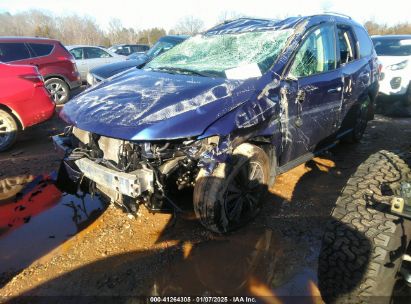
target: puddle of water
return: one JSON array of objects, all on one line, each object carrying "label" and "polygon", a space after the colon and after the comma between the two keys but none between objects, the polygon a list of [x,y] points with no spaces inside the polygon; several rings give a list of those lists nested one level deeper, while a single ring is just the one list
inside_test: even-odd
[{"label": "puddle of water", "polygon": [[62,193],[55,185],[52,177],[44,176],[35,177],[16,177],[0,181],[0,202],[0,272],[18,271],[29,265],[70,238],[93,222],[105,209],[105,204],[96,197],[92,198],[88,195],[82,198]]}]

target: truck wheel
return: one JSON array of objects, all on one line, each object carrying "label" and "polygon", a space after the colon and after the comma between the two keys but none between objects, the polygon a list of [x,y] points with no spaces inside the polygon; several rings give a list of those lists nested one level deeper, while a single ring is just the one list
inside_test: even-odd
[{"label": "truck wheel", "polygon": [[193,196],[194,209],[197,217],[205,227],[215,232],[224,233],[238,228],[243,225],[257,215],[261,208],[261,202],[266,192],[269,179],[269,159],[265,152],[260,148],[251,144],[245,143],[237,147],[234,151],[230,159],[225,163],[219,163],[210,176],[203,168],[198,174]]},{"label": "truck wheel", "polygon": [[11,147],[13,145],[17,138],[18,132],[18,126],[13,116],[7,112],[3,110],[0,109],[0,152],[4,151]]},{"label": "truck wheel", "polygon": [[407,164],[396,154],[386,151],[381,151],[372,155],[362,164],[348,181],[346,186],[337,200],[336,205],[332,213],[332,218],[326,227],[319,259],[319,266],[318,271],[320,291],[326,303],[372,303],[378,299],[379,303],[389,303],[402,261],[402,257],[406,250],[409,239],[409,225],[403,219],[385,212],[389,207],[381,203],[390,200],[390,192],[384,189],[388,186],[411,178],[410,170]]},{"label": "truck wheel", "polygon": [[58,78],[50,78],[45,81],[45,86],[50,93],[55,103],[60,105],[65,103],[69,100],[70,92],[69,87],[66,82]]}]

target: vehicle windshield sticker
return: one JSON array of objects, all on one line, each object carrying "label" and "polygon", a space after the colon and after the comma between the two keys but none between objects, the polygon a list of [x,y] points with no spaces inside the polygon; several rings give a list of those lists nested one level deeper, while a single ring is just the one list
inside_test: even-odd
[{"label": "vehicle windshield sticker", "polygon": [[228,79],[246,79],[255,77],[259,77],[262,75],[260,69],[256,63],[250,63],[252,64],[243,65],[235,68],[229,69],[225,71],[225,74]]}]

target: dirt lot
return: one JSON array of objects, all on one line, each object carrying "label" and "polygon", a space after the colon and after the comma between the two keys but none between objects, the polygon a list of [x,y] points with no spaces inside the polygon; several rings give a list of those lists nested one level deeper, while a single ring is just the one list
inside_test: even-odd
[{"label": "dirt lot", "polygon": [[123,296],[150,295],[275,295],[280,298],[289,295],[300,296],[319,295],[316,285],[317,260],[324,225],[336,199],[347,180],[361,162],[374,152],[383,149],[410,149],[411,137],[411,119],[378,116],[369,125],[363,143],[356,145],[340,144],[328,153],[279,176],[266,199],[263,211],[251,224],[230,235],[219,236],[205,230],[194,218],[192,211],[175,217],[168,214],[151,214],[142,208],[137,218],[132,218],[113,206],[107,206],[96,197],[75,197],[59,192],[52,183],[36,180],[30,184],[31,190],[15,195],[24,188],[24,184],[40,174],[47,175],[58,168],[59,161],[53,150],[50,135],[57,133],[64,127],[57,119],[27,132],[17,145],[7,153],[0,154],[0,211],[0,264],[0,302],[22,295],[48,296],[77,295],[86,296],[119,295]]}]

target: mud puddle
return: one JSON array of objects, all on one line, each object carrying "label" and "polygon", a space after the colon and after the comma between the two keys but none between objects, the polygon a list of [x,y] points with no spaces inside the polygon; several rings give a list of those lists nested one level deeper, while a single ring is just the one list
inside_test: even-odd
[{"label": "mud puddle", "polygon": [[55,185],[53,176],[40,175],[36,177],[28,175],[8,178],[0,181],[0,273],[9,272],[16,272],[28,266],[39,258],[43,257],[93,222],[105,209],[105,204],[96,197],[92,198],[88,195],[78,197],[61,192]]}]

